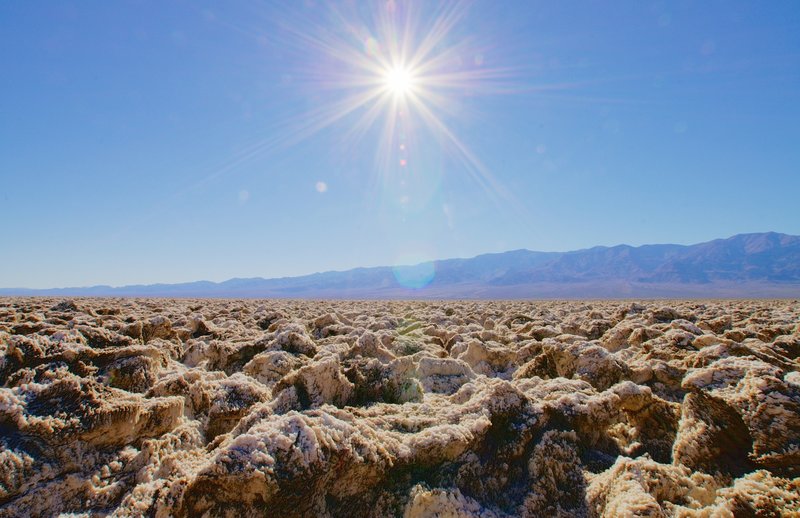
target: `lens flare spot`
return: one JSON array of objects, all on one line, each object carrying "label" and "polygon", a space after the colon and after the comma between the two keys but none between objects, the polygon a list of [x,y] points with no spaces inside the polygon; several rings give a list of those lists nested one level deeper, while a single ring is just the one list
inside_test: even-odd
[{"label": "lens flare spot", "polygon": [[429,261],[413,265],[393,266],[393,273],[396,280],[401,286],[412,289],[420,289],[426,287],[432,282],[435,276],[435,266],[433,261]]},{"label": "lens flare spot", "polygon": [[380,52],[380,48],[378,42],[372,37],[368,37],[364,43],[364,48],[365,52],[369,57],[373,57],[378,56]]},{"label": "lens flare spot", "polygon": [[326,183],[322,181],[318,181],[317,183],[316,181],[315,187],[316,191],[320,193],[325,193],[328,189],[328,187]]}]

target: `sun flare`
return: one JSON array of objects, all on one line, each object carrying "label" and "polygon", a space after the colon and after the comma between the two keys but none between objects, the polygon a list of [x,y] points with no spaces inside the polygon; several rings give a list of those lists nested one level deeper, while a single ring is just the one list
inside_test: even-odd
[{"label": "sun flare", "polygon": [[474,38],[465,36],[463,28],[469,2],[458,0],[431,4],[400,0],[372,4],[351,3],[345,6],[329,5],[320,11],[338,30],[321,25],[309,27],[304,18],[296,24],[289,24],[282,46],[296,49],[307,56],[296,74],[287,75],[287,79],[309,89],[312,108],[287,123],[288,131],[275,141],[286,145],[296,143],[332,126],[340,125],[339,141],[358,152],[358,143],[365,139],[373,140],[375,175],[384,191],[397,191],[397,200],[410,198],[404,194],[413,175],[429,177],[443,168],[425,163],[436,154],[447,158],[450,174],[466,174],[491,197],[505,205],[516,203],[511,194],[501,185],[466,142],[461,140],[455,127],[470,116],[470,101],[482,95],[493,95],[511,91],[509,70],[492,64],[492,54],[486,55],[489,44],[479,45]]},{"label": "sun flare", "polygon": [[412,91],[415,83],[415,76],[412,70],[402,65],[397,65],[386,70],[384,79],[386,88],[392,93],[397,96],[402,96],[406,95]]}]

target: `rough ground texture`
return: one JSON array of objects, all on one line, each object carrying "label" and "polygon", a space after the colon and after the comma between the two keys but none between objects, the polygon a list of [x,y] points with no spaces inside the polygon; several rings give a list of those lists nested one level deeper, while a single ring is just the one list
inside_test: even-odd
[{"label": "rough ground texture", "polygon": [[0,299],[0,516],[118,516],[772,516],[800,514],[800,305],[797,301],[545,302],[358,302],[60,299]]}]

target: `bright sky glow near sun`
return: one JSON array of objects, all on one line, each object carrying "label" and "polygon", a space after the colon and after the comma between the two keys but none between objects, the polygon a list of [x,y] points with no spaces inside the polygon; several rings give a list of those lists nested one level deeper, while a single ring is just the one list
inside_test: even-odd
[{"label": "bright sky glow near sun", "polygon": [[0,215],[4,224],[0,253],[0,287],[56,287],[286,276],[361,266],[397,265],[511,249],[568,250],[600,245],[697,242],[744,232],[775,231],[800,235],[800,11],[796,2],[502,1],[477,0],[470,2],[384,1],[212,2],[208,1],[28,2],[0,2]]}]

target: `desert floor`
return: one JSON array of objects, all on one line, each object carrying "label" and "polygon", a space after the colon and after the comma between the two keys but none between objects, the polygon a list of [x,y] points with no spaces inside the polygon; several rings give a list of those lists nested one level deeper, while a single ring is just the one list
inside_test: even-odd
[{"label": "desert floor", "polygon": [[473,302],[61,299],[5,299],[0,299],[0,516],[49,516],[67,512],[85,516],[443,516],[767,516],[800,513],[800,304],[796,301],[707,301]]}]

